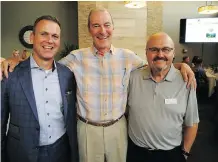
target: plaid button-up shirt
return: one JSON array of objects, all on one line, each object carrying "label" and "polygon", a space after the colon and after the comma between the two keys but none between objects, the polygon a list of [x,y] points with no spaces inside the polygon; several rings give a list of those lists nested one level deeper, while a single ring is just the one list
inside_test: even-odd
[{"label": "plaid button-up shirt", "polygon": [[84,118],[91,121],[98,122],[105,122],[115,120],[125,113],[126,108],[127,94],[127,87],[129,82],[130,72],[135,69],[143,65],[144,61],[133,52],[127,49],[117,48],[111,47],[110,51],[104,54],[103,56],[98,54],[97,50],[93,47],[85,48],[73,51],[67,56],[59,61],[60,63],[65,65],[69,67],[74,74],[76,79],[77,85],[77,113]]}]

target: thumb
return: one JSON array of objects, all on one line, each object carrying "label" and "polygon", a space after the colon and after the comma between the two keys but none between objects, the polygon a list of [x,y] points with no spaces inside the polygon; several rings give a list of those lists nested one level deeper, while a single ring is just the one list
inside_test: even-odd
[{"label": "thumb", "polygon": [[10,66],[9,71],[9,72],[13,72],[14,68],[15,67]]}]

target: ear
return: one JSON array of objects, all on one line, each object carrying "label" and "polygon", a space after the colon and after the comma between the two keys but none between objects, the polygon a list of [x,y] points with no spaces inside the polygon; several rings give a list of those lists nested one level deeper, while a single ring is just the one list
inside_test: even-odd
[{"label": "ear", "polygon": [[34,36],[34,33],[32,32],[30,35],[30,41],[33,45]]},{"label": "ear", "polygon": [[88,32],[91,37],[90,27],[88,27]]},{"label": "ear", "polygon": [[173,53],[173,58],[175,58],[175,53]]}]

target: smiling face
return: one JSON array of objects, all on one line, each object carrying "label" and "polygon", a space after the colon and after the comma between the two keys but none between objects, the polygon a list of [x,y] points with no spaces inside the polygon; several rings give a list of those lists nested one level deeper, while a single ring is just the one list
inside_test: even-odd
[{"label": "smiling face", "polygon": [[19,50],[14,50],[13,53],[13,57],[17,58],[18,56],[19,58]]},{"label": "smiling face", "polygon": [[45,60],[43,61],[53,60],[59,49],[60,45],[60,34],[61,30],[59,25],[56,23],[52,21],[48,20],[42,20],[38,22],[35,29],[35,33],[32,33],[31,36],[31,40],[33,44],[33,57],[39,60]]},{"label": "smiling face", "polygon": [[[146,53],[149,66],[156,71],[162,71],[170,68],[170,66],[172,63],[174,56],[174,44],[172,40],[167,34],[163,33],[159,33],[157,34],[153,34],[155,35],[151,36],[149,40],[148,40]],[[157,50],[158,48],[159,50],[159,51]]]},{"label": "smiling face", "polygon": [[104,11],[93,11],[90,16],[89,31],[93,39],[93,43],[95,47],[98,51],[108,51],[110,48],[112,43],[112,39],[113,31],[114,29],[112,20],[110,15],[106,10]]}]

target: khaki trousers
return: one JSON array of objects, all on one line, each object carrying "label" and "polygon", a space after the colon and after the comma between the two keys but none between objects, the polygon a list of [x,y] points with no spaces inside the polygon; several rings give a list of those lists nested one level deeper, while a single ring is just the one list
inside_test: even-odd
[{"label": "khaki trousers", "polygon": [[127,142],[127,127],[126,118],[122,117],[119,121],[112,125],[107,127],[102,127],[90,125],[78,120],[77,125],[78,136],[79,154],[80,162],[126,162]]}]

